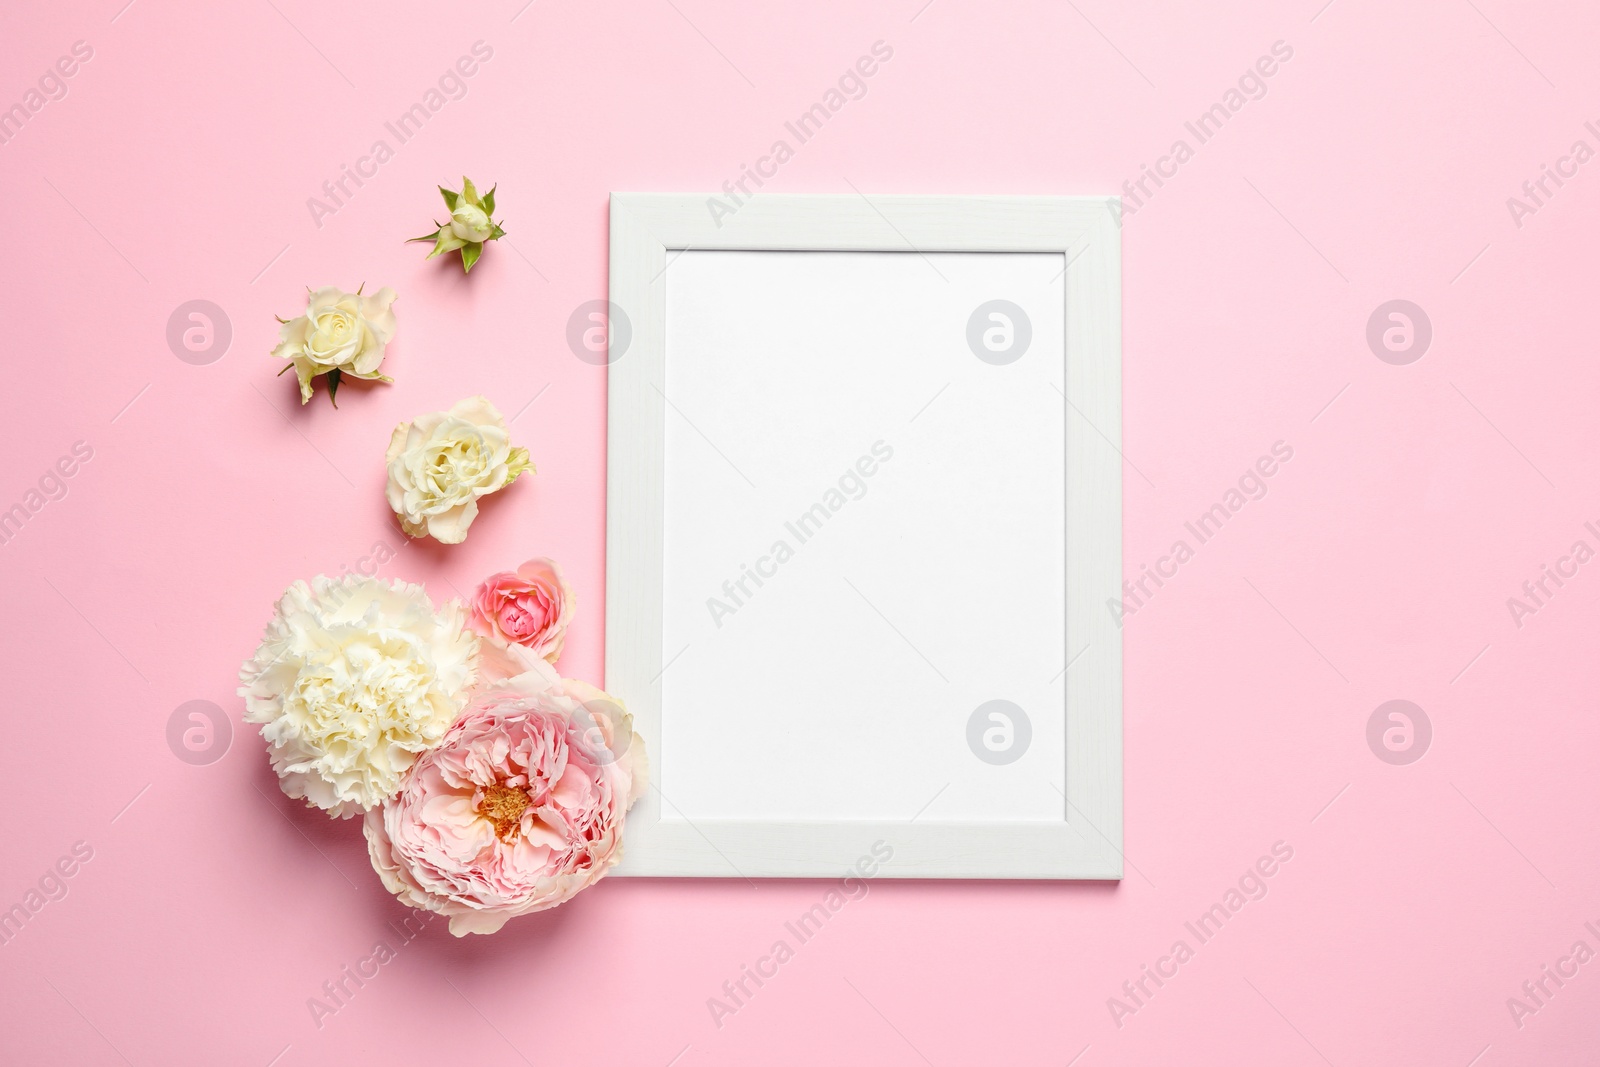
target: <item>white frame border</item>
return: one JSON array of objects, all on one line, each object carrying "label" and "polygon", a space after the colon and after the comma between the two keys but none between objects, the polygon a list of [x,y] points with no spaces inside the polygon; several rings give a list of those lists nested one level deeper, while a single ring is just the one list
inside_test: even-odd
[{"label": "white frame border", "polygon": [[686,877],[840,877],[880,840],[893,847],[893,858],[878,867],[878,877],[1002,879],[1118,879],[1122,878],[1122,637],[1105,604],[1121,596],[1121,329],[1119,203],[1115,197],[988,197],[841,195],[760,195],[718,220],[705,195],[613,193],[610,205],[610,300],[631,322],[631,342],[609,363],[605,689],[627,703],[653,763],[661,758],[664,418],[665,282],[670,253],[686,249],[1055,252],[1065,255],[1067,600],[1065,793],[1061,823],[662,821],[663,794],[653,784],[628,815],[625,852],[615,875]]}]

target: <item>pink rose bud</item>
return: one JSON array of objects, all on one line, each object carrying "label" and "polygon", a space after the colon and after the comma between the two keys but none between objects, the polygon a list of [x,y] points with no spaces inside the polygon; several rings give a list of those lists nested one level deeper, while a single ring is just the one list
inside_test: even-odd
[{"label": "pink rose bud", "polygon": [[514,572],[502,572],[492,575],[479,586],[472,599],[469,623],[476,632],[499,646],[520,646],[552,664],[559,658],[574,608],[575,597],[556,564],[549,559],[539,558],[524,563]]}]

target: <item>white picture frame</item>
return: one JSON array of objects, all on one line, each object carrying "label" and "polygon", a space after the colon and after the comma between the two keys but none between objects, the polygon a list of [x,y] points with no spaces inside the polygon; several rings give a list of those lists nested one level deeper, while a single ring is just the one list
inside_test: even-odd
[{"label": "white picture frame", "polygon": [[[627,705],[650,755],[652,783],[628,816],[621,876],[782,878],[839,877],[870,862],[874,876],[904,878],[1114,880],[1122,878],[1122,642],[1110,604],[1121,596],[1120,230],[1115,197],[1009,197],[849,195],[760,195],[737,204],[724,195],[614,193],[610,205],[610,308],[590,318],[606,327],[606,350],[593,361],[608,363],[608,451],[605,687]],[[1064,751],[1052,818],[958,820],[920,812],[899,818],[690,818],[672,802],[676,769],[663,749],[662,680],[675,658],[664,642],[664,530],[668,422],[695,408],[694,396],[667,394],[668,284],[680,256],[713,251],[900,253],[924,258],[957,253],[1047,253],[1060,259],[1062,369],[1055,375],[1064,444],[1064,642],[1060,648]],[[972,759],[973,774],[987,773],[984,762]],[[701,767],[696,782],[716,772]]]}]

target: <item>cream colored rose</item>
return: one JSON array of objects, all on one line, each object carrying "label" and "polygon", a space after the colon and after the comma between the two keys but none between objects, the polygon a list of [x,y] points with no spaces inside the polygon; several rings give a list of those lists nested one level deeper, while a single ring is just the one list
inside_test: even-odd
[{"label": "cream colored rose", "polygon": [[493,235],[493,227],[488,214],[482,207],[472,204],[462,197],[451,212],[450,228],[454,236],[464,242],[484,242]]},{"label": "cream colored rose", "polygon": [[478,512],[478,499],[501,489],[525,471],[533,470],[527,449],[511,447],[506,423],[495,407],[481,395],[462,400],[447,412],[429,413],[396,427],[387,451],[387,501],[411,537],[431,536],[445,544],[461,543]]},{"label": "cream colored rose", "polygon": [[372,807],[396,792],[404,773],[420,754],[440,741],[465,705],[478,668],[479,640],[465,625],[465,611],[460,601],[449,601],[436,613],[422,586],[350,575],[340,578],[293,582],[284,595],[256,653],[239,671],[246,721],[259,724],[284,793],[343,818]]},{"label": "cream colored rose", "polygon": [[442,224],[436,222],[434,231],[410,240],[417,242],[433,242],[428,259],[454,251],[460,251],[463,270],[468,273],[481,256],[488,242],[504,237],[504,231],[492,217],[495,207],[495,187],[480,195],[472,181],[463,177],[461,192],[456,192],[440,186],[439,191],[450,213],[448,221]]},{"label": "cream colored rose", "polygon": [[290,361],[298,375],[302,404],[311,400],[313,377],[337,371],[342,375],[371,380],[393,381],[379,372],[388,342],[394,337],[396,322],[392,306],[396,293],[386,286],[370,296],[342,291],[335,287],[325,287],[310,293],[306,314],[282,324],[279,343],[272,355]]}]

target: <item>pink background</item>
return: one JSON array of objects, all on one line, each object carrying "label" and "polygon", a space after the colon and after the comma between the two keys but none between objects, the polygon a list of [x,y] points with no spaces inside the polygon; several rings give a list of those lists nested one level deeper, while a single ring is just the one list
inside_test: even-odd
[{"label": "pink background", "polygon": [[[1600,519],[1585,457],[1596,448],[1593,274],[1600,164],[1591,162],[1518,228],[1505,203],[1599,119],[1593,9],[1489,0],[1234,2],[1198,10],[1106,3],[667,1],[324,6],[296,0],[225,5],[114,0],[17,7],[0,36],[0,105],[16,101],[79,39],[95,54],[0,152],[5,209],[6,455],[0,509],[19,501],[77,440],[95,454],[0,552],[5,594],[2,907],[10,907],[80,840],[94,855],[0,952],[0,1060],[25,1064],[667,1063],[1574,1064],[1594,1062],[1600,962],[1590,962],[1519,1028],[1505,1002],[1600,923],[1600,837],[1594,833],[1600,564],[1589,564],[1517,628],[1505,603]],[[462,942],[431,926],[318,1028],[306,1003],[405,915],[369,870],[358,828],[298,810],[277,793],[256,732],[239,726],[235,676],[285,584],[401,545],[382,499],[382,450],[395,422],[482,391],[514,422],[541,472],[490,503],[465,546],[412,545],[381,569],[443,595],[536,553],[562,560],[582,600],[562,672],[603,678],[604,374],[567,350],[568,314],[606,290],[606,194],[611,190],[701,191],[735,176],[879,39],[895,56],[768,186],[783,191],[1109,193],[1153,163],[1279,39],[1294,56],[1124,227],[1126,564],[1134,577],[1280,439],[1295,457],[1126,624],[1126,879],[1119,885],[873,884],[719,1029],[705,1003],[822,895],[822,883],[607,882],[562,910]],[[401,329],[387,365],[398,381],[301,408],[267,353],[309,284],[394,286]],[[441,211],[433,187],[465,172],[498,186],[509,239],[467,278],[402,243]],[[305,204],[480,39],[494,56],[343,208],[316,226]],[[1106,1002],[1142,973],[1276,841],[1295,854],[1213,940],[1119,1027]],[[167,718],[186,700],[217,702],[239,727],[223,759],[192,767],[167,748]],[[1397,297],[1423,306],[1435,333],[1424,358],[1403,367],[1379,361],[1364,341],[1372,310]],[[232,321],[232,347],[210,366],[180,362],[164,340],[168,315],[191,299],[214,300]],[[1417,702],[1435,730],[1424,759],[1393,767],[1368,750],[1367,717],[1391,698]]]}]

